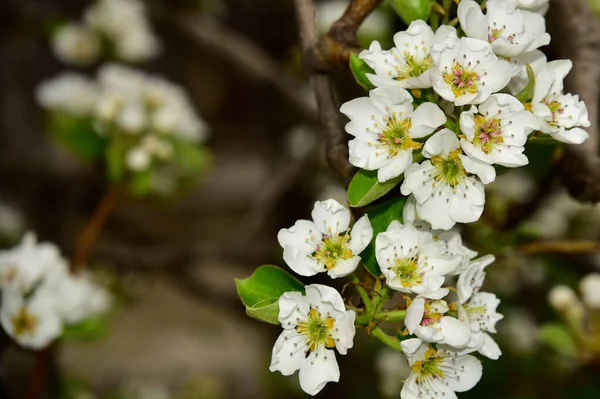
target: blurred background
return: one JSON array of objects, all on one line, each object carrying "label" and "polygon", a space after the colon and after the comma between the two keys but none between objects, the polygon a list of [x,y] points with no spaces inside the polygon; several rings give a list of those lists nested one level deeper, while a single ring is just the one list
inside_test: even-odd
[{"label": "blurred background", "polygon": [[[212,163],[194,187],[170,198],[126,197],[109,218],[93,249],[90,266],[110,287],[118,301],[102,331],[84,340],[63,339],[55,346],[43,383],[44,397],[66,399],[141,399],[302,398],[297,380],[269,372],[270,352],[280,329],[249,319],[238,299],[233,279],[247,277],[260,263],[284,266],[276,239],[277,231],[308,215],[314,201],[332,198],[345,203],[345,185],[327,165],[313,94],[302,68],[293,0],[147,0],[149,24],[161,43],[159,55],[134,66],[184,86],[209,130],[206,146],[212,154]],[[548,293],[557,283],[577,288],[582,277],[600,269],[596,243],[600,237],[600,209],[572,200],[560,180],[556,162],[563,152],[551,145],[539,145],[526,149],[532,165],[503,175],[489,187],[485,214],[481,221],[463,228],[466,245],[482,254],[493,253],[499,259],[488,272],[487,288],[502,298],[498,340],[504,355],[497,361],[484,360],[483,381],[460,398],[600,398],[600,315],[591,311],[580,326],[563,319],[548,303]],[[25,230],[35,231],[41,240],[56,242],[67,255],[73,252],[76,236],[100,200],[107,184],[101,166],[82,162],[48,135],[44,112],[35,99],[38,84],[69,69],[93,77],[100,62],[74,67],[57,57],[50,42],[56,26],[81,19],[91,0],[3,0],[0,4],[0,242],[5,249],[16,244]],[[320,398],[396,398],[409,371],[401,355],[390,351],[360,329],[354,349],[340,358],[341,383],[327,385]],[[578,66],[578,48],[571,40],[585,36],[587,57],[600,57],[600,42],[590,4],[584,1],[552,1],[547,24],[553,39],[548,58],[572,58]],[[3,336],[1,370],[2,398],[23,398],[35,367],[35,353],[18,348]],[[391,7],[384,2],[359,31],[361,46],[376,38],[389,47],[392,34],[406,27]],[[364,93],[346,68],[331,72],[338,104]],[[317,18],[322,32],[343,13],[347,2],[335,0],[317,3]],[[539,242],[588,243],[582,250],[566,251],[532,245]],[[577,75],[589,86],[599,85],[593,75]]]}]

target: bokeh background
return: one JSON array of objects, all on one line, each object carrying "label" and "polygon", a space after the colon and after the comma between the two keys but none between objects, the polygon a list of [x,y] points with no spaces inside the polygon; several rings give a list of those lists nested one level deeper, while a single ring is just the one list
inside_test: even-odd
[{"label": "bokeh background", "polygon": [[[304,398],[296,380],[268,372],[271,349],[280,329],[246,318],[232,279],[246,277],[261,263],[284,266],[276,239],[277,230],[307,216],[315,200],[334,198],[344,202],[344,184],[327,166],[313,95],[302,70],[293,0],[148,0],[152,26],[164,45],[160,57],[137,66],[184,85],[210,129],[209,147],[215,160],[196,188],[171,199],[125,199],[109,219],[93,250],[92,267],[111,287],[118,300],[103,334],[85,342],[64,340],[56,346],[44,383],[44,397],[66,399],[139,399]],[[548,331],[547,324],[566,325],[547,302],[548,291],[559,282],[575,287],[584,275],[600,270],[600,259],[593,249],[576,254],[547,253],[527,246],[540,240],[594,242],[600,238],[600,209],[573,200],[564,188],[557,169],[561,150],[551,145],[538,145],[527,149],[532,165],[503,175],[489,187],[484,218],[463,230],[467,245],[480,253],[495,253],[499,260],[489,269],[487,287],[502,298],[498,340],[504,353],[499,361],[484,360],[483,381],[460,398],[521,399],[550,398],[600,398],[600,349],[600,330],[590,325],[582,327],[592,340],[583,345],[567,329]],[[34,93],[40,82],[70,68],[91,75],[96,67],[72,68],[60,62],[51,51],[48,39],[53,26],[62,21],[77,20],[90,2],[82,0],[3,0],[0,4],[0,240],[4,248],[15,244],[25,230],[34,230],[42,240],[54,241],[68,254],[74,250],[74,238],[100,199],[106,183],[100,167],[83,163],[48,138],[42,109],[36,104]],[[360,329],[354,349],[339,359],[342,382],[330,385],[319,395],[323,398],[396,398],[408,370],[401,355],[388,350]],[[585,38],[587,63],[600,57],[600,39],[591,2],[552,0],[547,26],[554,40],[547,52],[550,58],[573,58],[577,67],[580,54],[573,40]],[[22,398],[34,368],[35,354],[19,348],[3,336],[0,398]],[[375,38],[389,44],[392,33],[406,28],[391,8],[384,3],[361,31],[361,45]],[[363,94],[347,69],[331,72],[339,103]],[[317,15],[323,30],[343,12],[344,1],[320,1]],[[579,78],[598,93],[596,74],[576,71]]]}]

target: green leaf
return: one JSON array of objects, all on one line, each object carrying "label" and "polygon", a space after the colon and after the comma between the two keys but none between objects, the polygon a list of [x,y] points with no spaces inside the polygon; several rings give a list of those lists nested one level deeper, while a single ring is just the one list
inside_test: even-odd
[{"label": "green leaf", "polygon": [[519,93],[515,97],[523,103],[531,102],[535,88],[536,79],[535,78],[535,74],[530,64],[526,64],[528,79],[528,83],[526,87]]},{"label": "green leaf", "polygon": [[416,20],[420,19],[426,21],[428,20],[431,11],[432,1],[430,0],[388,0],[391,6],[407,25]]},{"label": "green leaf", "polygon": [[184,175],[192,175],[201,173],[206,169],[212,160],[209,151],[204,147],[197,144],[181,140],[173,141],[175,152],[174,159],[176,164]]},{"label": "green leaf", "polygon": [[70,151],[76,156],[86,161],[90,161],[99,157],[104,153],[106,146],[106,140],[98,135],[92,124],[90,119],[78,117],[62,113],[53,113],[48,117],[49,130],[53,138],[60,144]]},{"label": "green leaf", "polygon": [[294,277],[279,267],[272,265],[262,265],[251,276],[245,279],[235,279],[238,294],[242,302],[246,307],[247,314],[253,318],[273,324],[278,324],[278,315],[279,311],[278,300],[281,295],[286,292],[295,291],[304,292],[304,285]]},{"label": "green leaf", "polygon": [[144,196],[150,193],[152,189],[153,177],[152,169],[151,167],[143,171],[137,172],[132,174],[129,183],[129,187],[130,191],[133,195],[140,196]]},{"label": "green leaf", "polygon": [[395,220],[402,222],[402,215],[404,206],[406,202],[406,198],[404,197],[391,199],[368,210],[367,213],[373,229],[373,237],[370,244],[367,247],[361,254],[362,261],[366,269],[376,278],[381,276],[381,272],[375,256],[375,241],[377,234],[386,231],[390,223]]},{"label": "green leaf", "polygon": [[111,182],[119,182],[124,176],[126,171],[125,162],[126,154],[130,147],[126,141],[124,135],[118,133],[113,135],[112,135],[107,148],[105,156],[108,177]]},{"label": "green leaf", "polygon": [[366,75],[368,73],[375,74],[375,72],[363,59],[359,58],[358,54],[351,54],[349,64],[350,64],[350,68],[358,84],[366,90],[371,90],[375,88]]},{"label": "green leaf", "polygon": [[359,207],[364,206],[378,199],[390,191],[402,181],[403,175],[397,177],[389,180],[383,183],[380,183],[377,178],[377,171],[368,171],[360,169],[353,178],[348,188],[348,201],[350,206],[355,207]]},{"label": "green leaf", "polygon": [[577,345],[570,332],[565,325],[557,323],[548,323],[550,324],[543,325],[538,332],[538,336],[539,340],[559,353],[568,356],[575,356],[577,352]]},{"label": "green leaf", "polygon": [[66,325],[63,330],[62,337],[65,341],[66,340],[95,341],[107,335],[108,327],[108,316],[101,316],[88,319],[76,324]]}]

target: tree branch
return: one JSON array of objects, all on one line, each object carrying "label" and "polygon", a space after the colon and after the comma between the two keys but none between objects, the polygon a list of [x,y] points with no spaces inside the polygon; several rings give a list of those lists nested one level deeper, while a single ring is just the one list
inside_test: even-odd
[{"label": "tree branch", "polygon": [[519,246],[513,249],[516,253],[525,255],[546,254],[583,254],[596,252],[600,252],[600,243],[593,241],[567,241],[557,240],[555,241],[542,241]]}]

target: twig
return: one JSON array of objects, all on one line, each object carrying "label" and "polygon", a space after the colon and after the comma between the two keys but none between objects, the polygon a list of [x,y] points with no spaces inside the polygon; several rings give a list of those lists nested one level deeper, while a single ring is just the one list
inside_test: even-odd
[{"label": "twig", "polygon": [[49,346],[41,350],[36,353],[36,359],[35,366],[30,378],[29,383],[27,398],[30,399],[39,399],[43,387],[46,374],[46,370],[49,362],[51,358],[54,354],[53,344],[50,344]]},{"label": "twig", "polygon": [[373,327],[371,330],[371,335],[377,338],[385,344],[396,350],[402,351],[401,343],[400,342],[397,338],[390,336],[378,327]]},{"label": "twig", "polygon": [[90,249],[111,212],[114,210],[120,199],[123,191],[120,186],[114,184],[106,193],[90,218],[88,222],[77,237],[72,264],[72,273],[78,273],[87,263]]},{"label": "twig", "polygon": [[596,252],[600,252],[600,242],[590,241],[567,241],[557,240],[555,241],[544,241],[518,246],[510,251],[510,253],[514,252],[520,254],[526,255],[543,254],[583,254]]}]

